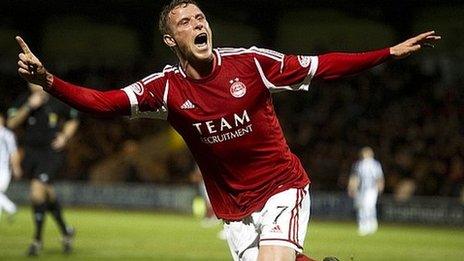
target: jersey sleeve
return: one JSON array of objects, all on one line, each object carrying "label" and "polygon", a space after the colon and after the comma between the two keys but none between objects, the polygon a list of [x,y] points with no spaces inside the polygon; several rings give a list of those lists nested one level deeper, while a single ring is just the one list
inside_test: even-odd
[{"label": "jersey sleeve", "polygon": [[144,118],[161,119],[166,120],[168,112],[167,108],[167,95],[169,88],[169,82],[163,73],[155,73],[122,89],[126,94],[129,100],[131,108],[131,118]]},{"label": "jersey sleeve", "polygon": [[72,84],[62,80],[55,76],[53,76],[53,84],[43,89],[63,102],[81,111],[96,115],[106,116],[123,115],[128,115],[130,104],[124,92],[120,90],[100,91],[85,87]]},{"label": "jersey sleeve", "polygon": [[291,91],[303,90],[308,91],[310,83],[316,72],[318,67],[318,56],[288,55],[271,50],[254,47],[249,49],[253,54],[254,61],[262,81],[269,90],[270,92]]},{"label": "jersey sleeve", "polygon": [[329,53],[318,56],[318,69],[314,77],[315,79],[332,80],[357,74],[374,67],[389,60],[391,57],[390,48],[385,48],[367,52],[351,53]]}]

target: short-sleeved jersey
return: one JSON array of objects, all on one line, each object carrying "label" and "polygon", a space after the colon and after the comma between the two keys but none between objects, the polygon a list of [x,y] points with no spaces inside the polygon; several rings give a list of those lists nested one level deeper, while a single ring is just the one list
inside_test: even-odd
[{"label": "short-sleeved jersey", "polygon": [[308,90],[310,82],[317,69],[318,58],[313,56],[286,55],[270,50],[253,47],[249,49],[237,48],[223,48],[215,49],[216,64],[211,74],[200,80],[189,78],[180,67],[167,66],[162,72],[151,75],[123,89],[129,98],[132,117],[143,117],[165,119],[176,129],[186,142],[201,170],[212,206],[217,216],[228,221],[241,219],[262,208],[266,202],[272,195],[291,188],[302,188],[310,182],[308,176],[298,158],[290,151],[273,107],[271,92],[290,90]]},{"label": "short-sleeved jersey", "polygon": [[362,194],[368,191],[373,191],[371,190],[378,191],[377,182],[378,180],[383,178],[383,173],[381,165],[377,160],[373,159],[364,159],[358,161],[354,164],[352,174],[358,177],[359,182],[358,191]]},{"label": "short-sleeved jersey", "polygon": [[[73,109],[54,97],[50,96],[47,102],[46,102],[41,106],[36,109],[31,111],[24,124],[24,135],[20,138],[20,143],[29,147],[42,147],[46,148],[50,146],[56,135],[61,130],[63,122],[67,120],[77,118],[78,115],[77,110]],[[26,93],[19,97],[12,107],[8,109],[8,117],[13,117],[21,106],[26,102],[30,94]]]},{"label": "short-sleeved jersey", "polygon": [[16,141],[13,132],[2,126],[0,126],[0,176],[5,175],[11,175],[10,168],[10,160],[11,156],[17,149]]}]

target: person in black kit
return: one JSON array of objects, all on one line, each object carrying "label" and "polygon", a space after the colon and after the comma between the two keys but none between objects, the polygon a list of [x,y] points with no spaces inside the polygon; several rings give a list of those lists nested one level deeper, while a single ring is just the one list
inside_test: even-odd
[{"label": "person in black kit", "polygon": [[24,134],[21,142],[25,152],[23,163],[24,173],[31,178],[30,194],[33,210],[35,226],[35,232],[34,239],[28,250],[28,256],[37,256],[42,248],[42,233],[45,213],[48,209],[58,224],[63,236],[63,249],[64,253],[70,253],[72,250],[72,242],[74,235],[74,229],[66,224],[62,215],[62,211],[52,184],[53,180],[58,173],[62,165],[64,158],[63,150],[68,141],[74,134],[78,128],[77,111],[69,108],[63,103],[44,92],[40,86],[29,83],[30,93],[19,98],[16,105],[12,107],[8,110],[8,115],[7,126],[12,129],[16,129],[24,125]]}]

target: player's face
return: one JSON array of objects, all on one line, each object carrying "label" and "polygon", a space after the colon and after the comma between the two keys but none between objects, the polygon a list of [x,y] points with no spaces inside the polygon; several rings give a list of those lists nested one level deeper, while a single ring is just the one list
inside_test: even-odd
[{"label": "player's face", "polygon": [[185,5],[187,6],[182,5],[177,7],[170,12],[168,25],[172,34],[168,35],[164,35],[164,40],[168,46],[176,48],[181,59],[185,59],[189,61],[208,61],[213,59],[212,46],[212,33],[208,23],[204,14],[198,7],[192,4]]}]

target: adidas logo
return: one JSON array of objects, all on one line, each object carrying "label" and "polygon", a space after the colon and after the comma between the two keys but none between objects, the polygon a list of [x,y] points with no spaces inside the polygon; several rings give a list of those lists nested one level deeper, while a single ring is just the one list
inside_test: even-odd
[{"label": "adidas logo", "polygon": [[194,109],[195,107],[195,106],[190,100],[186,100],[181,106],[180,108],[183,109]]},{"label": "adidas logo", "polygon": [[282,233],[281,229],[279,225],[275,225],[271,230],[272,233]]}]

